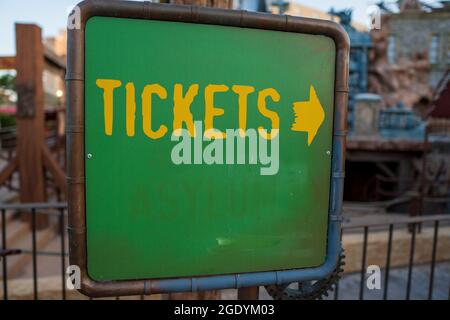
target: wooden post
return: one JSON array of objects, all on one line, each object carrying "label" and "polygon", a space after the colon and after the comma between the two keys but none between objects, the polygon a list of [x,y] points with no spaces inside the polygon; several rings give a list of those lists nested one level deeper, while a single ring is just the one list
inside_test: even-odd
[{"label": "wooden post", "polygon": [[[22,203],[33,202],[46,202],[44,171],[42,151],[42,144],[44,140],[44,91],[43,86],[44,52],[41,36],[41,30],[38,26],[30,24],[15,24],[16,38],[16,86],[18,95],[17,112],[17,156],[20,179],[20,192],[19,196]],[[47,226],[47,217],[42,215],[38,215],[36,220],[38,229]]]},{"label": "wooden post", "polygon": [[[231,9],[232,7],[233,0],[169,0],[171,3],[176,4],[193,5],[211,7],[222,8],[227,9]],[[219,290],[210,291],[199,293],[185,293],[169,294],[169,299],[178,300],[178,299],[201,300],[219,300],[221,296]]]},{"label": "wooden post", "polygon": [[238,300],[258,300],[259,298],[259,287],[257,286],[253,286],[255,287],[245,287],[238,289]]}]

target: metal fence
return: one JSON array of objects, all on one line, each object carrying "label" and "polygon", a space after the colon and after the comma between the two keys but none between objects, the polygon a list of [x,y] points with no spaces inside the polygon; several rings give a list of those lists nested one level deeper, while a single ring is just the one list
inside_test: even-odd
[{"label": "metal fence", "polygon": [[[33,296],[35,300],[39,299],[38,274],[37,256],[58,256],[60,260],[61,284],[61,299],[66,299],[66,260],[67,255],[66,248],[67,234],[66,229],[67,203],[31,203],[29,204],[0,204],[1,220],[1,245],[0,256],[2,264],[2,275],[3,299],[8,300],[8,283],[12,280],[8,278],[7,262],[9,257],[19,254],[26,254],[31,255],[33,292]],[[405,290],[405,299],[411,299],[412,276],[417,234],[425,227],[433,227],[433,235],[429,266],[430,273],[428,287],[428,299],[432,299],[433,295],[435,276],[436,257],[441,227],[450,225],[450,214],[443,215],[423,216],[398,218],[393,219],[388,216],[379,221],[369,223],[365,222],[344,222],[342,230],[344,235],[354,233],[362,233],[362,255],[360,271],[359,290],[358,298],[362,300],[365,298],[365,287],[369,233],[383,231],[387,233],[386,259],[384,267],[383,292],[382,299],[388,299],[393,241],[394,233],[400,228],[408,228],[410,236],[410,243],[408,255],[407,278]],[[31,249],[9,247],[7,241],[7,213],[21,215],[23,219],[30,222],[31,234]],[[60,251],[40,251],[37,247],[37,220],[40,215],[53,216],[57,223],[58,232],[60,236]],[[339,282],[334,289],[334,299],[340,299],[340,287]]]},{"label": "metal fence", "polygon": [[[37,255],[55,255],[60,256],[61,270],[61,297],[64,301],[66,297],[65,277],[66,273],[65,259],[67,255],[65,247],[65,242],[67,239],[67,233],[65,229],[66,221],[67,207],[67,203],[32,203],[28,204],[4,204],[0,205],[2,239],[0,255],[2,259],[3,299],[8,300],[8,273],[7,264],[8,256],[19,254],[32,254],[33,297],[36,301],[39,298],[38,293],[38,272]],[[12,211],[16,214],[19,214],[30,221],[31,235],[31,250],[18,248],[9,248],[7,241],[7,219],[6,215],[7,211]],[[58,219],[60,240],[60,248],[59,252],[42,252],[37,250],[37,221],[38,215],[54,216]]]},{"label": "metal fence", "polygon": [[[435,277],[436,255],[438,246],[440,226],[441,227],[450,225],[450,214],[436,215],[395,218],[382,218],[377,221],[369,223],[365,222],[347,223],[343,223],[343,234],[358,231],[362,232],[363,237],[362,246],[362,252],[360,272],[359,291],[358,298],[363,301],[366,288],[365,284],[367,261],[369,231],[387,231],[386,258],[384,268],[383,290],[382,299],[386,300],[388,296],[390,280],[391,263],[394,232],[399,229],[408,229],[410,236],[409,252],[404,253],[408,255],[408,260],[405,293],[405,300],[411,299],[412,276],[415,260],[414,262],[416,243],[416,237],[422,230],[425,226],[433,228],[433,234],[429,265],[430,275],[428,281],[428,290],[427,299],[432,300],[433,294]],[[339,299],[339,282],[335,289],[334,299]],[[450,285],[447,298],[450,299]]]}]

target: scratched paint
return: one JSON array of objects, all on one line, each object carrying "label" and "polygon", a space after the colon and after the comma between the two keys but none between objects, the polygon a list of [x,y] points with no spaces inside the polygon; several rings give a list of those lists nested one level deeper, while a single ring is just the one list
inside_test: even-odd
[{"label": "scratched paint", "polygon": [[[332,136],[335,49],[333,41],[327,37],[283,32],[183,23],[95,17],[88,21],[86,33],[85,68],[85,151],[93,156],[86,160],[86,204],[88,273],[96,281],[208,275],[288,269],[319,266],[325,259],[331,159],[326,151],[331,150]],[[261,176],[257,167],[249,165],[174,165],[170,157],[174,142],[170,140],[174,119],[173,83],[178,83],[187,88],[194,83],[204,88],[211,84],[236,85],[250,85],[256,90],[247,97],[246,127],[274,129],[273,123],[258,110],[258,92],[266,88],[275,88],[280,96],[279,102],[267,104],[279,117],[279,171],[275,175]],[[153,140],[143,129],[142,98],[141,93],[148,84],[158,84],[167,90],[167,99],[152,99],[151,120],[155,129],[162,125],[168,127],[168,133]],[[223,115],[214,118],[214,127],[223,130],[240,128],[238,99],[231,91],[215,95],[214,104],[223,108]],[[105,125],[104,93],[97,83],[97,79],[116,79],[122,85],[113,91],[114,109],[109,125]],[[194,120],[205,120],[205,91],[200,89],[190,108]],[[127,105],[126,83],[133,83],[136,111],[133,127]],[[310,113],[312,105],[319,106],[323,113]]]}]

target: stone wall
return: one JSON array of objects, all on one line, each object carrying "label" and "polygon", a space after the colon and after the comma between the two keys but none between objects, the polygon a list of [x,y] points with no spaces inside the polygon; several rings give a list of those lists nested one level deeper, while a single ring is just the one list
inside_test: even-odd
[{"label": "stone wall", "polygon": [[[433,98],[433,91],[439,81],[443,77],[445,70],[449,68],[450,64],[450,12],[446,11],[429,13],[420,11],[408,11],[397,14],[382,14],[381,19],[381,28],[377,30],[371,30],[371,36],[374,47],[370,50],[369,62],[368,91],[381,95],[386,106],[393,106],[400,102],[409,107],[417,106],[419,114],[423,112],[422,108],[428,108],[428,104]],[[429,51],[432,35],[439,35],[440,39],[439,54],[439,63],[429,64]],[[395,46],[396,58],[394,62],[389,62],[387,57],[389,36],[395,36]]]},{"label": "stone wall", "polygon": [[445,70],[450,66],[450,12],[437,12],[429,13],[413,11],[391,16],[389,20],[389,33],[396,36],[397,42],[397,54],[399,60],[403,59],[414,60],[418,57],[423,57],[428,61],[430,44],[432,35],[438,35],[440,38],[439,53],[439,63],[430,65],[430,72],[428,76],[428,83],[433,89],[443,75]]}]

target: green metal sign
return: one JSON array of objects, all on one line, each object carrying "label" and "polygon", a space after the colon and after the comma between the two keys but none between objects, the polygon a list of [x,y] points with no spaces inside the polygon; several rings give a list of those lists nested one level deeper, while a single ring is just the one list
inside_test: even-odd
[{"label": "green metal sign", "polygon": [[144,19],[103,13],[91,15],[84,23],[84,74],[82,91],[84,95],[84,123],[82,161],[80,168],[84,166],[84,213],[79,221],[85,224],[81,242],[73,241],[76,260],[81,256],[88,279],[95,282],[206,276],[321,267],[327,260],[333,148],[333,125],[335,117],[335,88],[337,52],[336,42],[331,35],[271,30],[276,28],[242,27],[165,19]]}]

